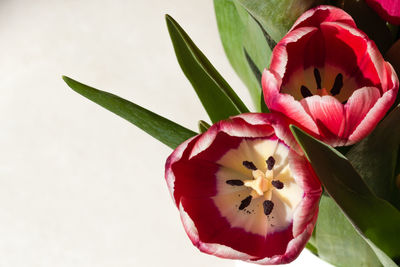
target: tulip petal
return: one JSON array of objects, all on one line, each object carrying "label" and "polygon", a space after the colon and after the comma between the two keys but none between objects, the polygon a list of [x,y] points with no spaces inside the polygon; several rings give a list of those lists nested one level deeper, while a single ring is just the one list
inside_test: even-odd
[{"label": "tulip petal", "polygon": [[[302,99],[300,102],[306,111],[313,119],[317,124],[320,131],[320,134],[323,140],[326,140],[330,143],[334,142],[334,145],[339,145],[344,141],[342,140],[346,122],[345,119],[344,106],[334,97],[327,95],[322,97],[314,94],[314,96]],[[333,140],[338,139],[335,141]]]},{"label": "tulip petal", "polygon": [[194,144],[196,140],[200,136],[195,136],[187,140],[177,147],[173,152],[168,158],[165,165],[165,176],[168,188],[172,198],[173,198],[176,205],[178,206],[180,196],[174,197],[175,192],[174,186],[175,180],[175,176],[173,171],[172,170],[172,166],[173,164],[181,159],[184,153],[188,154],[187,153]]},{"label": "tulip petal", "polygon": [[219,211],[211,199],[200,199],[183,197],[181,200],[182,205],[189,216],[193,221],[196,228],[198,230],[199,238],[203,243],[208,243],[223,244],[223,245],[253,256],[253,258],[262,258],[285,253],[287,245],[293,237],[292,234],[291,227],[279,232],[274,232],[265,236],[248,232],[240,227],[231,227],[230,223],[226,218],[222,217]]},{"label": "tulip petal", "polygon": [[[295,209],[294,213],[293,230],[293,235],[296,236],[300,235],[311,221],[314,215],[318,210],[318,205],[315,204],[319,202],[319,200],[322,190],[319,186],[319,181],[315,177],[313,169],[306,163],[306,159],[292,152],[289,157],[290,164],[292,172],[297,184],[299,184],[307,194],[303,199],[299,206]],[[314,210],[311,214],[310,210]]]},{"label": "tulip petal", "polygon": [[355,91],[349,99],[345,106],[346,120],[347,120],[345,137],[349,137],[357,127],[362,121],[370,110],[375,104],[381,96],[379,90],[374,87],[364,87]]},{"label": "tulip petal", "polygon": [[198,234],[198,231],[193,221],[185,210],[182,204],[180,204],[179,209],[182,223],[187,234],[194,245],[199,248],[200,251],[223,258],[236,259],[245,260],[249,260],[255,258],[245,253],[243,253],[233,249],[230,247],[219,244],[211,243],[206,243],[201,241]]},{"label": "tulip petal", "polygon": [[317,220],[317,212],[312,219],[312,220],[307,226],[301,234],[300,234],[289,242],[285,254],[276,256],[270,258],[266,258],[256,261],[251,262],[264,265],[270,265],[285,264],[289,263],[297,258],[303,248],[302,244],[306,243],[311,235]]},{"label": "tulip petal", "polygon": [[270,110],[281,113],[286,116],[291,120],[296,121],[308,130],[314,132],[314,134],[319,134],[317,124],[313,120],[311,116],[304,110],[303,106],[290,95],[284,94],[279,93],[279,89],[281,85],[281,81],[278,77],[278,75],[269,70],[264,70],[262,78],[262,82],[264,94],[265,101]]},{"label": "tulip petal", "polygon": [[[207,132],[200,136],[196,144],[191,153],[190,158],[194,157],[203,151],[207,148],[214,142],[217,137],[218,133],[222,132],[230,136],[245,136],[254,138],[264,136],[269,133],[273,135],[273,128],[265,124],[252,125],[248,123],[240,117],[235,117],[234,121],[227,120],[222,123],[217,123],[212,126]],[[231,146],[222,146],[222,154],[224,149],[229,149]]]},{"label": "tulip petal", "polygon": [[378,13],[381,18],[393,24],[398,25],[400,24],[400,2],[396,0],[366,0],[367,4]]},{"label": "tulip petal", "polygon": [[[292,71],[293,72],[298,69],[303,68],[303,57],[295,56],[298,52],[304,50],[309,38],[318,30],[314,27],[303,27],[290,32],[276,45],[273,51],[273,55],[270,66],[270,70],[276,73],[281,77],[283,77],[287,75],[290,76]],[[288,67],[291,70],[288,74]]]},{"label": "tulip petal", "polygon": [[299,145],[291,133],[288,129],[290,123],[285,116],[280,115],[275,113],[274,116],[269,116],[263,113],[245,113],[247,114],[242,114],[235,117],[235,118],[239,118],[243,119],[249,123],[253,125],[271,125],[274,131],[274,134],[281,140],[290,148],[295,150],[298,154],[302,154],[302,151]]},{"label": "tulip petal", "polygon": [[344,11],[340,9],[330,6],[323,6],[323,5],[309,10],[302,14],[297,20],[292,27],[290,31],[302,27],[314,27],[318,26],[324,22],[339,22],[348,25],[352,27],[356,27],[355,23],[351,16]]},{"label": "tulip petal", "polygon": [[369,111],[366,115],[364,119],[357,127],[354,131],[349,137],[348,144],[352,144],[360,140],[371,132],[393,104],[395,100],[397,91],[391,90],[384,93],[382,97],[378,99],[374,106]]},{"label": "tulip petal", "polygon": [[[366,35],[360,31],[358,29],[337,23],[328,22],[322,24],[321,27],[324,37],[324,42],[326,46],[326,50],[330,52],[326,54],[325,61],[327,65],[337,67],[350,77],[355,80],[358,88],[366,86],[371,86],[380,87],[381,79],[381,72],[382,68],[379,64],[384,62],[378,50],[371,40],[370,41]],[[349,92],[354,92],[354,89]]]},{"label": "tulip petal", "polygon": [[397,76],[392,66],[387,62],[385,62],[385,71],[387,75],[386,82],[388,88],[381,97],[377,100],[372,108],[368,112],[365,116],[363,121],[361,121],[351,134],[349,138],[348,144],[352,144],[360,140],[373,130],[380,120],[386,113],[388,111],[395,101],[399,86],[399,81]]}]

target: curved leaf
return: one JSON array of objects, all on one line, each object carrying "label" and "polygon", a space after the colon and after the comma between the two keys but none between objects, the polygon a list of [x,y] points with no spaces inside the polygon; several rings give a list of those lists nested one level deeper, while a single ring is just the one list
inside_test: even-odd
[{"label": "curved leaf", "polygon": [[208,114],[212,122],[216,122],[241,113],[250,112],[237,95],[223,78],[211,64],[201,51],[195,45],[186,33],[172,17],[166,14],[166,21],[171,39],[173,44],[178,61],[184,73],[191,83]]},{"label": "curved leaf", "polygon": [[64,80],[71,89],[121,117],[132,123],[152,136],[173,149],[174,149],[180,144],[193,136],[197,135],[197,133],[156,114],[133,103],[110,93],[99,90],[76,81],[63,75]]},{"label": "curved leaf", "polygon": [[201,119],[198,123],[199,132],[202,133],[206,132],[211,126],[206,122],[202,120]]},{"label": "curved leaf", "polygon": [[349,266],[353,267],[370,266],[381,266],[379,259],[375,255],[375,254],[366,241],[360,236],[340,209],[331,198],[323,195],[319,205],[319,213],[315,231],[316,239],[316,246],[318,250],[318,254],[320,258],[336,266]]},{"label": "curved leaf", "polygon": [[233,68],[247,87],[252,98],[256,110],[261,111],[261,87],[259,77],[254,75],[255,73],[246,58],[245,49],[260,73],[268,66],[271,54],[271,49],[263,32],[259,25],[243,7],[234,0],[214,0],[214,5],[220,37],[226,54]]},{"label": "curved leaf", "polygon": [[381,260],[385,253],[389,258],[394,259],[400,258],[400,243],[398,239],[400,235],[400,212],[387,202],[376,197],[364,182],[360,176],[347,159],[341,154],[331,147],[316,139],[291,124],[291,129],[296,138],[314,169],[325,189],[328,193],[338,205],[357,231],[366,241]]},{"label": "curved leaf", "polygon": [[377,196],[390,202],[398,208],[400,208],[400,193],[399,189],[396,185],[396,178],[397,174],[396,169],[400,145],[400,106],[398,106],[381,122],[369,136],[354,146],[346,155],[348,159],[371,189]]},{"label": "curved leaf", "polygon": [[[261,84],[262,74],[250,56],[246,50],[245,48],[244,50],[245,56],[248,63],[254,75],[259,82],[260,88],[263,86]],[[269,113],[270,112],[268,108],[265,103],[264,98],[263,92],[261,89],[260,102],[260,106],[261,112],[265,113]]]}]

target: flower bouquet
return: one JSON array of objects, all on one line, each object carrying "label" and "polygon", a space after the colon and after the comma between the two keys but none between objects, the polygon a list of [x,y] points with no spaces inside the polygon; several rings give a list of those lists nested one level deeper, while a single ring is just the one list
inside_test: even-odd
[{"label": "flower bouquet", "polygon": [[341,1],[263,0],[214,0],[215,12],[222,42],[229,61],[248,89],[255,108],[249,109],[175,20],[167,14],[166,22],[179,64],[195,90],[209,117],[209,122],[199,120],[199,131],[193,131],[120,97],[88,86],[66,77],[65,82],[75,91],[129,121],[173,149],[165,164],[165,179],[174,204],[178,208],[184,229],[192,242],[200,251],[223,258],[236,259],[258,264],[285,264],[293,261],[305,247],[321,259],[337,266],[398,266],[400,262],[400,156],[400,109],[396,100],[399,84],[396,72],[400,71],[400,13],[400,2],[392,0]]}]

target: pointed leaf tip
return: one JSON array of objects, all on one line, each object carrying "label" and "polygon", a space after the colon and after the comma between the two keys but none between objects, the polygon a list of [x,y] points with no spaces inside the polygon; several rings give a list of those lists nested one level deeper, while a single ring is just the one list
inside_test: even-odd
[{"label": "pointed leaf tip", "polygon": [[177,59],[182,70],[194,88],[196,93],[212,122],[216,122],[241,113],[250,112],[234,91],[206,57],[190,38],[186,32],[182,28],[173,18],[167,15],[166,20],[167,26]]},{"label": "pointed leaf tip", "polygon": [[125,119],[173,149],[186,140],[198,134],[180,125],[127,100],[107,92],[96,89],[81,83],[63,75],[63,79],[71,89],[72,89],[83,96],[105,108],[119,116]]}]

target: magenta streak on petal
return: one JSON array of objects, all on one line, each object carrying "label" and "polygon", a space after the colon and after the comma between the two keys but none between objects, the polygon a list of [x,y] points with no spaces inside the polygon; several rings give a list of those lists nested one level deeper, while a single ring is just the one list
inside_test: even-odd
[{"label": "magenta streak on petal", "polygon": [[382,19],[387,21],[393,24],[398,25],[400,24],[400,1],[396,0],[366,0],[367,4],[378,13],[378,14]]}]

